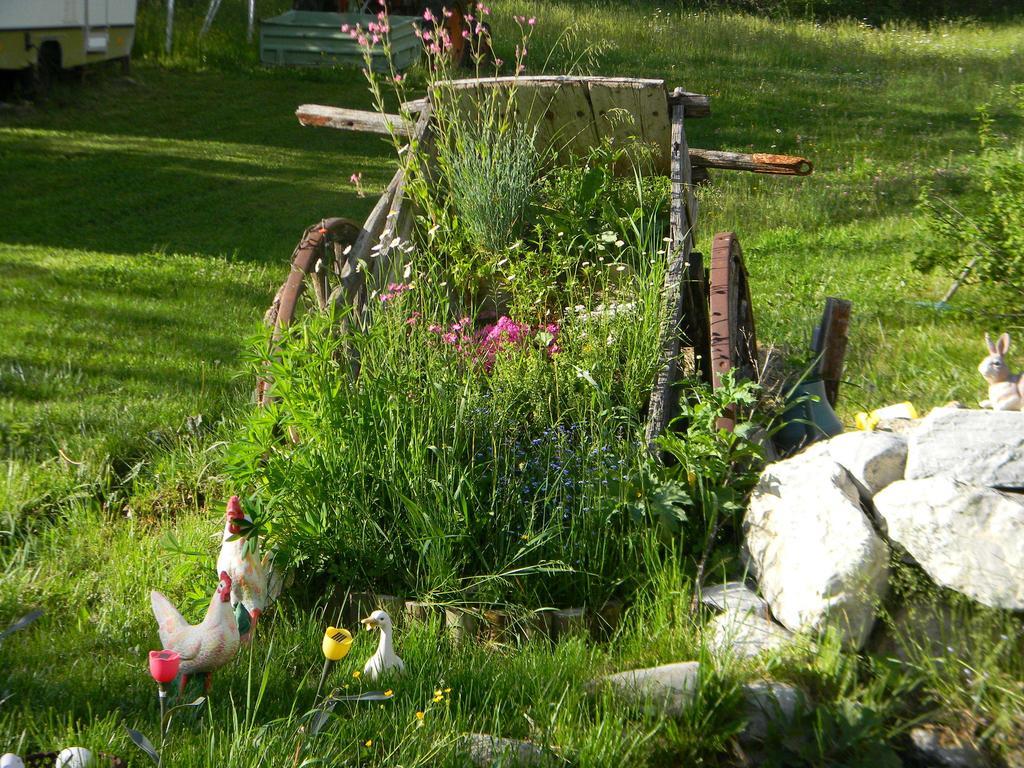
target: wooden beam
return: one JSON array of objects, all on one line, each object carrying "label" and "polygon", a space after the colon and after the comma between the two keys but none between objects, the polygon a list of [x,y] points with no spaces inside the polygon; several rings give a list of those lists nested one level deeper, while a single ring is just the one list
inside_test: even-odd
[{"label": "wooden beam", "polygon": [[306,104],[298,107],[295,113],[301,125],[307,126],[328,127],[344,130],[366,132],[390,135],[392,131],[399,136],[408,137],[413,134],[413,125],[398,115],[359,110],[354,110],[327,106]]},{"label": "wooden beam", "polygon": [[685,116],[688,118],[698,118],[710,116],[711,112],[709,97],[705,95],[686,91],[681,88],[675,88],[669,96],[669,101],[670,105],[679,104],[683,105],[685,109]]},{"label": "wooden beam", "polygon": [[814,345],[815,356],[819,359],[818,368],[824,383],[827,398],[831,406],[836,406],[848,340],[849,323],[852,311],[852,301],[830,297],[826,301],[821,323],[815,332]]},{"label": "wooden beam", "polygon": [[813,171],[813,165],[806,159],[801,157],[761,153],[751,154],[692,148],[689,150],[691,164],[696,167],[730,170],[740,170],[768,174],[807,176]]}]

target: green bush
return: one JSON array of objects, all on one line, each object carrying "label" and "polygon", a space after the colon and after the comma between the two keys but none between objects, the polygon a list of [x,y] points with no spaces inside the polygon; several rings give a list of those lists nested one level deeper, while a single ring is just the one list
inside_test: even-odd
[{"label": "green bush", "polygon": [[[1024,293],[1024,140],[1002,137],[995,133],[988,105],[980,109],[979,148],[974,176],[965,195],[954,201],[926,189],[922,194],[920,205],[931,237],[915,256],[914,265],[924,271],[943,269],[956,275],[969,265],[971,279],[1016,294]],[[1024,118],[1024,86],[1017,86],[1011,90],[1017,100],[1016,113]]]}]

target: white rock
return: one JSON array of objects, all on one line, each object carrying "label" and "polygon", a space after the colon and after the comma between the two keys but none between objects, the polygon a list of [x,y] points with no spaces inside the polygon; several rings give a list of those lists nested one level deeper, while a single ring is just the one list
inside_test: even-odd
[{"label": "white rock", "polygon": [[887,592],[889,550],[885,542],[877,535],[861,507],[858,488],[848,471],[821,452],[803,454],[766,467],[754,491],[744,520],[745,556],[774,617],[792,632],[817,631],[833,626],[848,647],[861,648],[874,623],[874,604]]},{"label": "white rock", "polygon": [[0,768],[25,768],[25,765],[19,756],[13,753],[4,753],[0,758]]},{"label": "white rock", "polygon": [[905,478],[909,480],[948,474],[960,481],[977,485],[1016,489],[1024,488],[1024,412],[987,411],[949,408],[934,409],[911,434]]},{"label": "white rock", "polygon": [[475,765],[487,768],[495,765],[508,766],[535,766],[542,765],[547,754],[541,747],[531,742],[494,736],[482,733],[474,733],[463,736],[470,761]]},{"label": "white rock", "polygon": [[888,432],[868,432],[859,431],[844,433],[824,442],[815,444],[809,451],[824,452],[834,461],[844,467],[863,488],[869,498],[893,482],[903,478],[907,460],[908,442],[906,437]]},{"label": "white rock", "polygon": [[766,619],[770,617],[770,612],[766,601],[758,595],[743,582],[735,581],[714,585],[704,588],[701,593],[701,602],[719,612],[732,611],[743,613],[752,613]]},{"label": "white rock", "polygon": [[792,641],[793,635],[785,628],[756,614],[741,611],[729,610],[714,618],[708,625],[708,646],[719,653],[727,653],[739,658],[752,658],[764,652],[778,650]]},{"label": "white rock", "polygon": [[773,728],[784,728],[793,721],[805,703],[801,691],[790,684],[772,681],[763,681],[744,685],[746,726],[740,737],[740,741],[745,744],[763,741],[769,734]]},{"label": "white rock", "polygon": [[874,500],[879,515],[885,522],[890,540],[902,546],[930,576],[938,584],[960,592],[987,606],[1015,610],[1024,610],[1024,499],[988,488],[959,483],[948,477],[935,477],[926,479],[901,481],[884,490]]},{"label": "white rock", "polygon": [[58,754],[55,764],[55,768],[91,768],[94,764],[93,752],[83,747],[69,747],[64,749]]},{"label": "white rock", "polygon": [[669,716],[679,716],[689,707],[695,697],[699,674],[699,662],[689,661],[627,671],[606,676],[590,685],[593,690],[607,685],[612,688],[620,699],[629,703],[641,705],[655,712],[663,712]]}]

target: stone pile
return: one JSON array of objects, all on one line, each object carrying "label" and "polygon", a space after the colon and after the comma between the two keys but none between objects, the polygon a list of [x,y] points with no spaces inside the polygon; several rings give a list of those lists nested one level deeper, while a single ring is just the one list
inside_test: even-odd
[{"label": "stone pile", "polygon": [[887,593],[891,549],[912,558],[935,582],[993,608],[1024,611],[1024,494],[1024,413],[938,408],[905,435],[881,432],[849,432],[813,446],[798,455],[765,467],[743,522],[747,563],[774,618],[790,632],[816,632],[828,626],[837,630],[849,647],[862,648],[875,621],[875,608]]}]

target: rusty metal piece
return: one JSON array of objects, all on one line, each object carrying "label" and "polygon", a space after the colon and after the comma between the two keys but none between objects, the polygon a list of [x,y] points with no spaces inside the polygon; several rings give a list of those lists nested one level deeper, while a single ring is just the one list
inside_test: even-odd
[{"label": "rusty metal piece", "polygon": [[813,164],[804,157],[762,153],[752,154],[693,148],[689,149],[691,165],[695,167],[729,170],[740,170],[765,174],[807,176],[813,172]]},{"label": "rusty metal piece", "polygon": [[[723,374],[735,369],[737,378],[756,381],[758,376],[756,335],[748,277],[743,261],[739,240],[733,232],[717,233],[713,242],[710,273],[710,316],[712,382],[715,389],[720,388]],[[734,405],[718,423],[719,427],[730,431],[735,427],[737,415]]]}]

